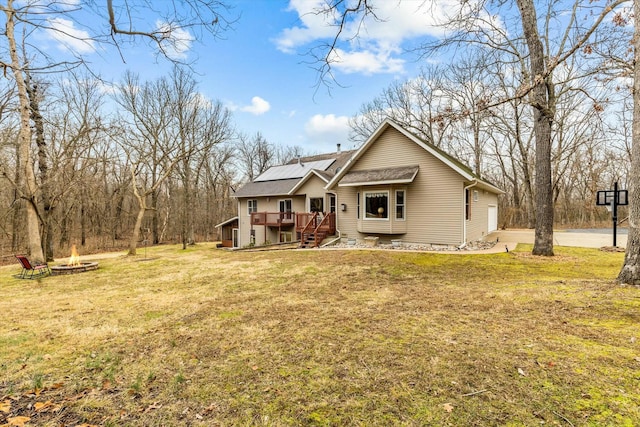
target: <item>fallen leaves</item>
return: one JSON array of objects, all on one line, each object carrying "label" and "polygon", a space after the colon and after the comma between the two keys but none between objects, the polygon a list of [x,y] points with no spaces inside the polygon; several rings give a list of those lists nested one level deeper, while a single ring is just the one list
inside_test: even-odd
[{"label": "fallen leaves", "polygon": [[162,408],[163,405],[156,402],[153,402],[155,403],[149,405],[146,409],[144,409],[143,413],[147,413],[153,410]]},{"label": "fallen leaves", "polygon": [[443,403],[443,408],[447,413],[451,413],[453,411],[454,407],[451,403],[445,403],[444,405]]},{"label": "fallen leaves", "polygon": [[[63,405],[50,399],[43,401],[37,399],[42,399],[43,394],[50,391],[59,389],[63,386],[64,382],[58,382],[50,386],[31,389],[22,394],[0,397],[0,414],[5,414],[5,418],[0,417],[0,422],[4,422],[0,427],[21,427],[33,423],[32,417],[37,416],[41,417],[45,414],[50,413],[57,413],[63,409]],[[39,422],[43,420],[39,418]]]},{"label": "fallen leaves", "polygon": [[34,405],[34,409],[38,412],[55,412],[61,409],[63,407],[62,406],[58,404],[54,404],[51,400],[44,402],[36,402]]},{"label": "fallen leaves", "polygon": [[22,416],[15,416],[17,417],[12,417],[7,419],[8,423],[4,425],[0,426],[1,427],[24,427],[31,419],[30,417]]}]

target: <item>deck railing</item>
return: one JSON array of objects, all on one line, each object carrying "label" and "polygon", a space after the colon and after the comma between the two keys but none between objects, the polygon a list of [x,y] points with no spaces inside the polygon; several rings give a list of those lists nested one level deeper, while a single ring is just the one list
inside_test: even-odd
[{"label": "deck railing", "polygon": [[327,213],[322,219],[314,231],[316,232],[320,231],[324,231],[329,235],[334,234],[336,229],[335,218],[335,213]]},{"label": "deck railing", "polygon": [[295,230],[300,239],[306,234],[322,232],[328,235],[334,234],[336,230],[336,217],[335,213],[322,214],[318,212],[305,212],[301,213],[285,212],[253,212],[251,215],[251,226],[267,226],[276,227],[291,226],[295,225]]},{"label": "deck railing", "polygon": [[292,212],[252,212],[251,215],[251,225],[257,225],[278,226],[285,225],[289,226],[295,224],[295,214]]}]

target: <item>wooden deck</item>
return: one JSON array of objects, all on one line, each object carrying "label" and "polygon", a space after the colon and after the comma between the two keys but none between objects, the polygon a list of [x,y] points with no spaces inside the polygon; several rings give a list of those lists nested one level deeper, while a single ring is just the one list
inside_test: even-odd
[{"label": "wooden deck", "polygon": [[322,239],[327,236],[335,234],[336,230],[336,218],[335,213],[303,212],[304,213],[284,212],[253,212],[251,215],[251,226],[257,226],[276,227],[280,229],[294,227],[296,234],[296,240],[301,241],[301,246],[306,247],[312,246],[317,247]]},{"label": "wooden deck", "polygon": [[274,227],[291,226],[295,225],[295,213],[289,212],[255,212],[251,214],[251,225],[264,225]]}]

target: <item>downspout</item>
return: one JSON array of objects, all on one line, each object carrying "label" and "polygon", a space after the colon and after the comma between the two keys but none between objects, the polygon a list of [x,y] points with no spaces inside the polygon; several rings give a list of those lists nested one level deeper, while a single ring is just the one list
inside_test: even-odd
[{"label": "downspout", "polygon": [[[478,184],[477,179],[474,179],[472,183],[464,187],[463,192],[463,202],[462,200],[463,208],[462,213],[463,227],[462,244],[457,249],[461,249],[465,247],[467,243],[467,231],[466,206],[465,199],[467,191],[471,188],[476,186]],[[471,195],[469,198],[469,205],[472,201]]]}]

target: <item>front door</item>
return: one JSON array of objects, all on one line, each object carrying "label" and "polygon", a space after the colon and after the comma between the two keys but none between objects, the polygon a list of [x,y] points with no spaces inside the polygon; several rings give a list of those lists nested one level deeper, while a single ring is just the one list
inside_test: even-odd
[{"label": "front door", "polygon": [[235,248],[239,247],[238,238],[238,228],[233,228],[232,231],[232,247]]}]

